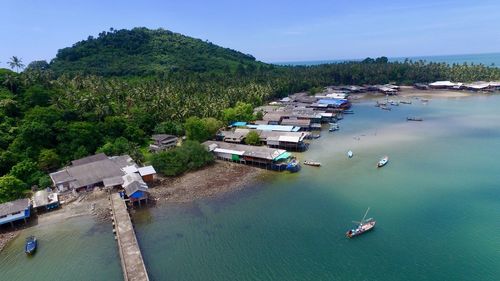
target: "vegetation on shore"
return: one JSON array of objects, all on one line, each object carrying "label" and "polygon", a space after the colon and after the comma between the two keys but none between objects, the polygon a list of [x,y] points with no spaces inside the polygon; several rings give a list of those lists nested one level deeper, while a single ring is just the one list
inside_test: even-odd
[{"label": "vegetation on shore", "polygon": [[[25,191],[35,185],[41,188],[51,185],[47,174],[74,160],[100,151],[112,155],[127,153],[140,162],[145,160],[140,150],[147,146],[151,133],[164,133],[187,136],[188,140],[201,142],[213,136],[220,127],[234,121],[250,121],[255,119],[253,108],[275,97],[282,97],[296,91],[316,90],[328,85],[343,84],[381,84],[391,82],[406,84],[439,80],[471,81],[478,80],[500,80],[500,69],[478,65],[452,65],[409,61],[392,63],[383,58],[315,66],[277,66],[256,61],[253,57],[200,40],[163,30],[136,29],[129,30],[110,30],[59,51],[55,59],[49,63],[42,61],[31,62],[22,73],[18,71],[23,68],[22,60],[13,55],[11,67],[19,72],[0,68],[0,202],[22,197]],[[200,167],[211,160],[203,154],[192,156],[188,150],[199,151],[199,143],[187,142],[183,146],[171,152],[165,152],[153,158],[162,174],[174,175]]]}]

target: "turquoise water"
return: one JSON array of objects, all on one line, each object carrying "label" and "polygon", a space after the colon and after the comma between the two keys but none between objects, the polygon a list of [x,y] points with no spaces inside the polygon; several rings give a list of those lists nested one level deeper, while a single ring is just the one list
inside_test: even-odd
[{"label": "turquoise water", "polygon": [[[217,199],[202,200],[189,204],[173,204],[142,210],[134,215],[135,228],[151,280],[440,280],[497,280],[500,274],[500,185],[499,161],[500,157],[500,96],[476,96],[457,99],[433,99],[426,105],[415,99],[412,105],[400,105],[389,112],[373,107],[374,102],[362,102],[354,105],[355,114],[341,121],[341,130],[331,134],[324,132],[300,158],[318,160],[324,165],[320,168],[304,167],[298,174],[270,173],[258,184]],[[94,225],[90,219],[78,218],[50,228],[33,228],[23,235],[34,233],[41,237],[42,245],[36,256],[30,260],[22,252],[22,237],[14,241],[0,256],[0,280],[28,280],[37,272],[41,272],[39,280],[121,280],[121,271],[110,225]],[[351,221],[360,219],[367,207],[371,207],[370,215],[378,221],[375,230],[352,240],[346,239],[343,234],[352,225]],[[380,170],[375,167],[377,160],[384,155],[390,156],[390,163]],[[406,122],[406,116],[422,116],[425,122]],[[350,148],[355,156],[349,160],[345,154]]]},{"label": "turquoise water", "polygon": [[[389,58],[389,61],[398,61],[402,62],[408,59],[414,61],[418,61],[422,60],[428,62],[443,62],[449,64],[461,64],[465,63],[470,64],[482,64],[487,66],[491,66],[500,67],[500,53],[490,53],[486,54],[475,54],[453,55],[431,56],[424,56],[402,57],[393,57]],[[365,58],[360,59],[340,60],[328,60],[308,61],[286,62],[278,62],[275,64],[282,65],[315,65],[331,63],[339,63],[349,61],[360,61],[364,59]]]}]

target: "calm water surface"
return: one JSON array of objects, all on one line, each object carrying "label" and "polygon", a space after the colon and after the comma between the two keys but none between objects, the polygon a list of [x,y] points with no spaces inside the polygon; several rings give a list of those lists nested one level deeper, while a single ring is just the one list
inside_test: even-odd
[{"label": "calm water surface", "polygon": [[[372,102],[362,102],[354,105],[355,114],[341,121],[341,131],[330,134],[324,131],[321,138],[314,141],[309,151],[298,156],[302,159],[312,159],[322,162],[322,168],[305,167],[297,174],[273,173],[265,177],[262,183],[222,198],[200,201],[190,204],[164,206],[140,211],[134,217],[139,241],[152,280],[443,280],[500,280],[500,139],[500,96],[477,96],[457,99],[433,99],[427,105],[415,99],[411,105],[402,105],[389,112],[375,108]],[[22,250],[22,237],[14,241],[0,256],[0,280],[121,280],[121,271],[110,225],[94,225],[91,221],[79,218],[51,228],[33,228],[26,232],[37,234],[42,241],[40,250],[33,259],[26,258]],[[368,206],[377,222],[376,230],[352,240],[344,238],[345,231],[352,226],[351,220],[359,220]],[[375,167],[377,160],[387,154],[390,158],[389,164],[380,170]],[[425,122],[406,122],[406,116],[422,116]],[[355,156],[348,160],[345,154],[351,148]]]}]

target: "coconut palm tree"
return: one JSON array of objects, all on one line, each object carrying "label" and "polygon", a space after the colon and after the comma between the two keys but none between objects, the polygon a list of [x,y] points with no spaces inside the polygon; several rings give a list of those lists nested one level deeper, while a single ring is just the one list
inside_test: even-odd
[{"label": "coconut palm tree", "polygon": [[22,63],[22,59],[21,59],[16,56],[12,56],[10,59],[10,61],[8,63],[11,68],[12,69],[16,68],[16,69],[18,73],[20,69],[24,68],[24,64]]}]

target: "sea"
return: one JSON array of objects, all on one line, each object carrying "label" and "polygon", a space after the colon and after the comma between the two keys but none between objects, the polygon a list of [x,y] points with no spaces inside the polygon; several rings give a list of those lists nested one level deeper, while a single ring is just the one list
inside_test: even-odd
[{"label": "sea", "polygon": [[[496,67],[500,67],[500,53],[485,53],[483,54],[471,54],[451,55],[429,56],[421,56],[399,57],[390,57],[388,61],[395,62],[403,62],[406,60],[431,62],[446,63],[450,65],[455,64],[464,64],[464,63],[477,65],[481,64],[487,66]],[[275,64],[282,65],[287,65],[306,66],[324,64],[336,63],[340,63],[350,61],[360,61],[365,58],[359,58],[357,59],[346,59],[328,60],[306,61],[275,62]]]},{"label": "sea", "polygon": [[[355,101],[353,107],[354,113],[340,121],[340,130],[332,133],[324,128],[319,139],[313,140],[308,151],[294,154],[301,160],[314,160],[323,163],[320,168],[304,166],[298,174],[268,172],[257,182],[242,190],[218,197],[185,204],[170,204],[138,210],[133,216],[136,233],[151,280],[202,281],[214,280],[221,281],[315,280],[390,281],[402,280],[415,281],[471,280],[497,281],[500,275],[500,121],[500,95],[490,94],[456,98],[433,98],[426,102],[412,98],[412,104],[396,106],[389,112],[374,107],[375,100]],[[96,223],[92,217],[76,217],[57,224],[43,224],[25,230],[0,253],[0,280],[123,280],[117,248],[110,223]],[[344,238],[345,232],[361,219],[369,206],[369,216],[377,221],[375,230],[353,239]],[[40,240],[40,248],[32,258],[23,253],[24,237],[35,234]],[[390,162],[383,168],[376,168],[377,161],[387,154]],[[424,122],[407,122],[406,116],[422,117]],[[350,159],[345,155],[351,149],[355,156]]]}]

